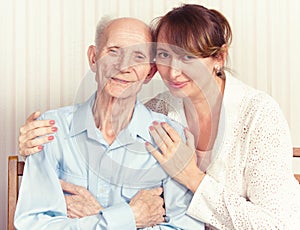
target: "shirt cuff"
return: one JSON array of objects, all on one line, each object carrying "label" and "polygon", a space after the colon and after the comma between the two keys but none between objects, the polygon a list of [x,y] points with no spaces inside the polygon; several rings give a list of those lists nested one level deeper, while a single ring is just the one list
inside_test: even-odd
[{"label": "shirt cuff", "polygon": [[189,206],[187,212],[187,214],[205,223],[209,223],[214,213],[217,206],[220,202],[219,200],[223,193],[224,189],[223,185],[207,174],[206,174],[195,193]]},{"label": "shirt cuff", "polygon": [[135,220],[134,215],[130,206],[125,202],[123,203],[117,204],[107,208],[103,209],[100,213],[104,219],[107,225],[107,229],[136,229]]}]

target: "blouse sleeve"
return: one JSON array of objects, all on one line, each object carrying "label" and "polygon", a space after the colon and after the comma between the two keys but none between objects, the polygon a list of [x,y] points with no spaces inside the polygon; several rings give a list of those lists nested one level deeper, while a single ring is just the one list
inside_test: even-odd
[{"label": "blouse sleeve", "polygon": [[167,105],[163,99],[158,96],[155,96],[157,97],[151,99],[144,104],[147,108],[155,112],[163,114],[167,116],[168,114],[168,110]]},{"label": "blouse sleeve", "polygon": [[[300,225],[300,187],[293,176],[292,167],[292,148],[289,130],[287,123],[278,106],[273,100],[267,100],[254,108],[255,112],[252,111],[252,115],[245,118],[239,129],[239,143],[242,143],[240,148],[236,146],[235,158],[227,158],[240,165],[240,171],[243,175],[244,184],[236,186],[245,186],[246,194],[241,195],[234,192],[232,188],[224,185],[211,175],[207,174],[195,193],[188,210],[188,214],[219,229],[297,229]],[[243,166],[240,161],[241,155],[246,156]]]}]

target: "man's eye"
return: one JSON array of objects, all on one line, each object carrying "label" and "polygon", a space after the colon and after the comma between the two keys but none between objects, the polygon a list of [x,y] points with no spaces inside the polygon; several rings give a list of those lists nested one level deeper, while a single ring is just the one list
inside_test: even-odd
[{"label": "man's eye", "polygon": [[158,58],[165,59],[169,57],[170,55],[166,52],[159,52],[157,55]]},{"label": "man's eye", "polygon": [[109,54],[115,56],[119,55],[119,50],[117,49],[109,49],[108,52]]},{"label": "man's eye", "polygon": [[135,55],[135,59],[140,60],[138,61],[142,61],[146,59],[145,55],[144,55],[140,53],[136,53]]}]

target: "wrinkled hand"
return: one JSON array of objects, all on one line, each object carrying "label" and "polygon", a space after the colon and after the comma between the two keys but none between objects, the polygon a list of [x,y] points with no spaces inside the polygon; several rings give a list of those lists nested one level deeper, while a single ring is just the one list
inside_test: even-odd
[{"label": "wrinkled hand", "polygon": [[54,133],[58,130],[56,129],[58,128],[54,127],[55,122],[52,120],[35,120],[40,116],[40,112],[34,112],[27,118],[26,122],[20,129],[19,140],[18,138],[19,144],[19,151],[20,155],[24,156],[28,156],[29,155],[34,154],[42,150],[43,146],[41,145],[47,143],[54,139],[54,136],[45,136],[45,135]]},{"label": "wrinkled hand", "polygon": [[150,127],[150,133],[159,149],[154,148],[151,144],[147,142],[146,145],[147,150],[152,154],[161,165],[168,174],[174,179],[185,186],[193,192],[195,192],[205,175],[197,166],[197,160],[195,152],[194,138],[192,134],[186,129],[185,130],[186,140],[187,138],[186,145],[183,141],[177,132],[169,125],[165,122],[160,123],[156,122],[153,122],[153,126]]},{"label": "wrinkled hand", "polygon": [[97,215],[103,208],[98,202],[94,196],[85,188],[81,186],[79,186],[60,180],[61,186],[63,190],[64,191],[69,193],[72,195],[65,195],[65,199],[67,208],[67,213],[68,217],[73,218],[79,218],[92,215]]},{"label": "wrinkled hand", "polygon": [[137,228],[141,228],[150,227],[158,224],[164,222],[165,209],[163,207],[164,201],[162,197],[160,196],[162,193],[163,189],[161,187],[149,190],[142,190],[137,193],[131,200],[129,204],[131,207],[133,211],[135,217],[136,225]]}]

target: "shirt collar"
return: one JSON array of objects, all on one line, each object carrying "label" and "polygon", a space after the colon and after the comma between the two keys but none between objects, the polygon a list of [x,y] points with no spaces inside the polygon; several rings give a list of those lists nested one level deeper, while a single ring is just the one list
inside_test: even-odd
[{"label": "shirt collar", "polygon": [[152,115],[151,114],[151,113],[141,102],[137,100],[135,106],[135,107],[132,118],[127,128],[130,132],[132,136],[136,137],[138,136],[142,138],[147,141],[150,141],[151,139],[148,129],[154,120]]},{"label": "shirt collar", "polygon": [[[121,131],[117,138],[128,139],[129,136],[135,140],[137,136],[147,141],[151,141],[150,135],[148,131],[148,126],[152,124],[153,119],[151,113],[141,102],[137,100],[135,104],[135,107],[132,118],[127,127]],[[83,132],[86,131],[88,132],[88,136],[96,138],[97,136],[97,130],[94,121],[92,110],[95,99],[96,93],[94,93],[85,103],[79,104],[74,107],[73,119],[71,123],[70,130],[70,135],[74,136]]]},{"label": "shirt collar", "polygon": [[95,127],[94,118],[92,112],[92,107],[94,103],[96,94],[95,92],[88,100],[81,104],[74,106],[74,110],[73,117],[70,128],[70,135],[73,136],[81,133],[87,130],[89,130],[93,127]]}]

